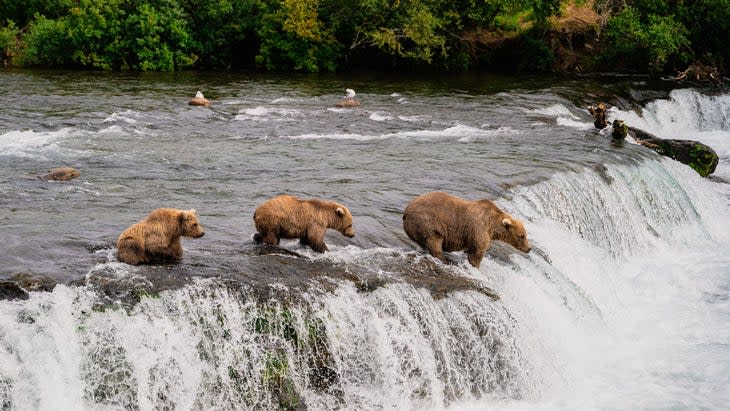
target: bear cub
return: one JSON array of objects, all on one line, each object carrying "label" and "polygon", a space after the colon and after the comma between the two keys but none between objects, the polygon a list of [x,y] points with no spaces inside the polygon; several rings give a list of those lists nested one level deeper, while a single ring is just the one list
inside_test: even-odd
[{"label": "bear cub", "polygon": [[322,253],[329,250],[324,241],[325,232],[329,228],[334,229],[348,237],[354,237],[353,221],[352,216],[347,207],[336,202],[317,199],[301,199],[288,195],[281,195],[268,200],[259,206],[255,211],[253,218],[257,232],[254,236],[254,242],[278,245],[281,238],[288,239],[299,238],[301,245],[311,247],[315,252]]},{"label": "bear cub", "polygon": [[194,209],[188,210],[180,210],[169,208],[158,208],[150,213],[145,219],[133,225],[127,229],[118,237],[117,246],[119,261],[134,265],[149,263],[160,263],[177,261],[181,259],[183,254],[181,243],[181,236],[196,238],[202,237],[205,233],[199,221]]},{"label": "bear cub", "polygon": [[466,251],[469,263],[478,269],[482,259],[492,240],[503,241],[524,252],[531,250],[523,223],[504,212],[488,199],[473,201],[467,200],[442,192],[431,192],[415,198],[406,207],[403,216],[403,226],[408,237],[441,261],[446,262],[443,252]]}]

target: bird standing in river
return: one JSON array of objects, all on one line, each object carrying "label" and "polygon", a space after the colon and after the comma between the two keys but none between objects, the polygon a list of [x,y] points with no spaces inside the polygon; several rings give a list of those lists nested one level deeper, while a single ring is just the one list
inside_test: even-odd
[{"label": "bird standing in river", "polygon": [[354,90],[352,89],[347,88],[345,91],[346,91],[346,98],[351,99],[353,99],[356,94]]}]

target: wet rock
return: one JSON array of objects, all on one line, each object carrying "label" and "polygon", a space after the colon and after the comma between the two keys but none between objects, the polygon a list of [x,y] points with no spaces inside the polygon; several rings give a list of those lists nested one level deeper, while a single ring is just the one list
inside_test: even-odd
[{"label": "wet rock", "polygon": [[28,300],[29,296],[28,292],[24,290],[16,283],[12,281],[0,281],[0,300]]},{"label": "wet rock", "polygon": [[692,140],[668,139],[662,139],[642,130],[632,127],[627,126],[622,120],[614,120],[613,125],[612,138],[619,141],[629,135],[639,144],[655,151],[660,154],[690,166],[692,168],[702,176],[706,177],[714,172],[719,162],[719,157],[715,151],[710,147],[700,142]]},{"label": "wet rock", "polygon": [[76,169],[71,167],[60,167],[52,169],[45,175],[40,177],[42,179],[46,181],[67,181],[76,178],[80,176],[80,172]]},{"label": "wet rock", "polygon": [[36,291],[51,292],[57,284],[57,282],[45,276],[41,275],[26,273],[19,273],[10,277],[11,280],[27,291]]},{"label": "wet rock", "polygon": [[338,107],[350,108],[351,107],[358,107],[362,104],[359,101],[353,98],[345,98],[336,102],[335,105]]},{"label": "wet rock", "polygon": [[210,102],[204,96],[202,92],[198,91],[195,96],[196,97],[192,98],[189,102],[189,105],[196,106],[202,106],[206,107],[210,106]]}]

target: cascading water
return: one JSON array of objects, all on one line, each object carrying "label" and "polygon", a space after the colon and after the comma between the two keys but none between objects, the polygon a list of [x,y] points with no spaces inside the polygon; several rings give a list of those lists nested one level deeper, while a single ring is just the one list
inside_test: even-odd
[{"label": "cascading water", "polygon": [[[204,135],[195,150],[185,147],[160,160],[157,152],[180,146],[177,137],[156,130],[179,126],[175,108],[157,117],[173,120],[159,127],[155,115],[117,110],[131,120],[97,130],[7,131],[0,138],[13,164],[74,156],[90,165],[81,172],[89,181],[67,185],[26,180],[0,180],[8,205],[9,247],[18,259],[0,256],[1,261],[42,271],[45,248],[84,249],[71,257],[57,251],[50,271],[82,272],[52,287],[0,301],[0,409],[319,409],[589,410],[724,409],[730,398],[730,213],[728,184],[701,178],[688,167],[630,144],[618,149],[591,128],[591,117],[548,91],[486,93],[484,100],[454,99],[452,90],[435,96],[381,91],[372,111],[341,112],[318,108],[319,98],[282,100],[278,89],[243,103],[241,110],[183,117],[197,128],[201,122],[235,130],[242,121],[254,137]],[[401,229],[401,210],[407,199],[436,185],[474,199],[470,193],[488,191],[502,208],[525,221],[534,252],[523,254],[497,241],[477,271],[460,252],[448,256],[454,264],[440,264],[407,241]],[[298,184],[306,191],[349,190],[346,199],[355,217],[357,243],[328,235],[331,252],[319,256],[291,241],[270,249],[251,244],[242,211],[272,192]],[[178,264],[135,268],[118,262],[110,242],[119,231],[119,220],[130,221],[156,196],[199,201],[206,238],[185,241],[185,258]],[[710,143],[722,156],[717,174],[724,176],[730,143],[726,96],[706,96],[688,89],[647,105],[641,117],[614,109],[612,115],[663,137],[676,130],[686,130],[682,138],[714,138]],[[77,215],[76,202],[93,223],[77,223],[71,236],[58,216]],[[495,126],[458,108],[466,104],[487,111]],[[156,169],[119,172],[133,159]],[[324,163],[337,171],[337,180],[319,169],[311,163]],[[671,112],[684,117],[665,130]],[[705,111],[696,122],[688,120],[698,106]],[[330,159],[335,145],[347,157]],[[36,239],[31,251],[19,240]],[[55,236],[65,240],[48,243],[38,239]],[[453,170],[453,157],[468,169]],[[198,136],[191,132],[185,143],[196,144]],[[43,217],[55,223],[36,227]],[[270,180],[258,182],[263,169]],[[119,203],[135,213],[123,214]]]},{"label": "cascading water", "polygon": [[[345,281],[336,283],[331,293],[295,294],[282,285],[279,300],[260,301],[251,291],[203,279],[177,290],[142,296],[132,308],[116,303],[100,305],[99,291],[92,287],[57,286],[52,293],[32,293],[30,299],[0,304],[2,402],[13,409],[86,408],[272,409],[305,406],[315,409],[434,408],[465,402],[535,401],[578,383],[580,402],[556,402],[556,407],[581,408],[670,407],[686,405],[715,408],[720,397],[703,398],[702,391],[729,378],[710,368],[715,358],[682,358],[684,346],[665,342],[691,338],[703,329],[694,316],[676,316],[671,306],[712,317],[728,313],[727,257],[721,252],[728,243],[726,214],[714,212],[723,205],[710,184],[670,161],[561,174],[534,186],[515,189],[505,205],[531,221],[531,235],[543,254],[488,259],[481,273],[461,262],[454,273],[487,283],[503,298],[497,301],[478,291],[458,291],[441,296],[393,279],[396,274],[380,272],[394,282],[369,287]],[[637,396],[630,380],[662,384],[694,378],[719,378],[690,390],[646,392],[647,403],[607,399],[608,392]],[[347,248],[323,259],[371,261],[376,271],[383,259],[404,259],[412,254]],[[730,335],[730,325],[720,323],[701,344],[719,344]],[[691,258],[677,264],[676,253]],[[727,354],[727,348],[717,347],[717,355]]]}]

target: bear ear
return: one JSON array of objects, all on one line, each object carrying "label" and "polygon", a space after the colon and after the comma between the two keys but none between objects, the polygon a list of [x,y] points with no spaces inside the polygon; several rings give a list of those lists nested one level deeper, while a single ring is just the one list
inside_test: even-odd
[{"label": "bear ear", "polygon": [[336,213],[341,217],[345,215],[345,211],[344,210],[342,207],[338,207],[336,210]]},{"label": "bear ear", "polygon": [[194,209],[190,209],[189,212],[193,214],[196,214],[196,210]]},{"label": "bear ear", "polygon": [[504,218],[502,221],[503,226],[508,229],[514,224],[511,219],[507,218]]}]

